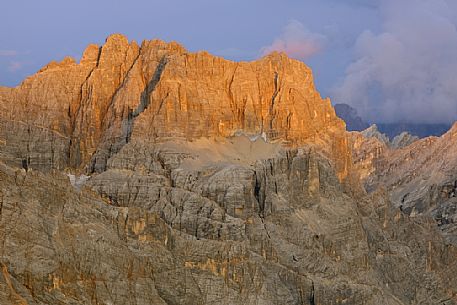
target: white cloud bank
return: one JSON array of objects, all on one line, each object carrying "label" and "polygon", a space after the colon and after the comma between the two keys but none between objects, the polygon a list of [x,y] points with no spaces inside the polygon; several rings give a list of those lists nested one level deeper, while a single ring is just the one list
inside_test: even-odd
[{"label": "white cloud bank", "polygon": [[355,107],[367,120],[386,122],[402,121],[415,122],[449,122],[457,120],[457,49],[456,6],[453,2],[444,0],[385,0],[379,6],[383,19],[382,31],[378,34],[367,30],[358,37],[355,47],[355,60],[347,69],[343,81],[333,90],[333,99],[339,102],[345,102]]}]

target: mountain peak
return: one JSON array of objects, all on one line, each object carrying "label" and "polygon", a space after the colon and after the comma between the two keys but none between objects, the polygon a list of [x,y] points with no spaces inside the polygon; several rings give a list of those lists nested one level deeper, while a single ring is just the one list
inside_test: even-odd
[{"label": "mountain peak", "polygon": [[129,42],[128,38],[124,35],[119,33],[114,33],[110,35],[105,39],[105,44],[128,44]]},{"label": "mountain peak", "polygon": [[[289,58],[283,53],[273,53],[253,62],[234,62],[203,52],[189,53],[177,43],[158,40],[144,41],[141,45],[115,33],[102,46],[88,45],[79,64],[70,58],[52,63],[16,88],[0,88],[0,242],[2,246],[0,293],[0,304],[126,304],[133,299],[138,304],[244,304],[411,304],[421,300],[421,304],[451,303],[457,287],[456,248],[439,237],[438,226],[457,244],[455,233],[457,179],[454,174],[457,167],[456,146],[446,137],[418,141],[402,149],[392,149],[375,138],[365,138],[359,132],[348,133],[342,120],[337,117],[329,99],[323,99],[314,87],[311,69],[301,62]],[[371,186],[380,182],[388,188],[368,196],[358,185],[360,178]],[[414,140],[407,133],[394,140],[396,146],[403,146]],[[419,215],[425,212],[437,219],[437,227]],[[381,136],[374,125],[366,134]],[[392,198],[399,209],[389,206]]]},{"label": "mountain peak", "polygon": [[80,61],[81,64],[88,64],[97,62],[100,50],[100,48],[98,45],[94,44],[89,44],[84,51]]},{"label": "mountain peak", "polygon": [[[285,53],[274,52],[259,60],[250,62],[235,62],[216,57],[206,52],[190,53],[178,43],[159,40],[144,41],[140,46],[120,34],[109,35],[104,46],[90,45],[85,50],[79,65],[66,60],[49,73],[35,75],[27,80],[27,85],[17,88],[14,97],[1,98],[12,104],[18,104],[14,116],[21,121],[27,121],[71,140],[71,144],[63,144],[64,158],[47,160],[53,168],[57,159],[60,166],[85,166],[93,170],[104,167],[109,156],[131,140],[156,141],[166,138],[184,138],[190,140],[202,137],[229,137],[240,131],[251,135],[265,134],[269,141],[279,141],[291,146],[313,143],[326,150],[336,163],[340,178],[346,177],[350,162],[344,124],[336,115],[329,101],[321,98],[314,86],[311,69],[301,62],[289,59]],[[48,87],[53,87],[54,96],[49,97]],[[28,117],[28,113],[34,113],[37,117]]]}]

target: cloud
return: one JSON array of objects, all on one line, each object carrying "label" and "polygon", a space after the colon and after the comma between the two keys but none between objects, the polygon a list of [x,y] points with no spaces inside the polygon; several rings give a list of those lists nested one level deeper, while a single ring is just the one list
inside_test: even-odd
[{"label": "cloud", "polygon": [[15,61],[11,61],[8,66],[8,71],[13,72],[13,73],[18,71],[22,69],[23,68],[25,63],[23,62]]},{"label": "cloud", "polygon": [[284,52],[291,57],[302,60],[305,60],[318,53],[323,49],[326,39],[323,35],[311,32],[305,28],[303,24],[296,20],[291,20],[284,28],[280,37],[276,38],[270,46],[263,47],[261,50],[262,55],[266,55],[274,51]]},{"label": "cloud", "polygon": [[15,56],[19,53],[17,51],[11,50],[0,50],[0,56],[9,57]]},{"label": "cloud", "polygon": [[[348,5],[358,7],[363,6],[361,7],[377,8],[382,0],[345,0],[344,3],[344,5]],[[341,0],[329,0],[336,3],[340,3],[341,5]]]},{"label": "cloud", "polygon": [[457,120],[457,31],[455,23],[456,19],[446,0],[411,0],[397,1],[387,0],[379,6],[383,18],[382,31],[377,34],[370,31],[363,32],[358,38],[354,49],[355,59],[347,68],[344,78],[332,93],[334,101],[351,104],[368,120],[378,122],[406,121],[411,122],[449,122]]}]

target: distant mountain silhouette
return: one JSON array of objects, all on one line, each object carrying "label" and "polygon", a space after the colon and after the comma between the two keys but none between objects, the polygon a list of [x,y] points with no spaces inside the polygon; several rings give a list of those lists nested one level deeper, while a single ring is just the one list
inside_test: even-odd
[{"label": "distant mountain silhouette", "polygon": [[440,124],[402,123],[376,123],[380,131],[385,134],[390,138],[392,138],[405,131],[411,134],[422,138],[430,136],[440,136],[447,132],[451,128],[451,124]]},{"label": "distant mountain silhouette", "polygon": [[347,104],[335,104],[334,106],[337,116],[344,120],[346,123],[346,127],[348,131],[361,131],[368,128],[371,125],[366,122],[359,116],[358,115],[357,110]]},{"label": "distant mountain silhouette", "polygon": [[[437,124],[415,123],[406,123],[402,122],[392,123],[384,123],[376,122],[377,127],[380,132],[387,135],[391,139],[403,132],[407,132],[412,135],[417,136],[421,138],[431,136],[440,136],[447,132],[451,128],[451,124],[435,123]],[[356,109],[347,104],[341,103],[334,106],[337,116],[346,121],[347,131],[361,131],[367,129],[371,124],[362,119],[358,114]]]}]

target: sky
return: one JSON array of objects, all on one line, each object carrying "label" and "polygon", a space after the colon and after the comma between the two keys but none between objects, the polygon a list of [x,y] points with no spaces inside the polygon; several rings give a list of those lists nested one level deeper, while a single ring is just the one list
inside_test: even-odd
[{"label": "sky", "polygon": [[102,44],[108,35],[119,32],[138,42],[157,38],[169,41],[177,41],[191,51],[205,50],[232,60],[255,60],[272,51],[285,51],[289,56],[304,62],[313,69],[316,85],[322,96],[331,98],[333,103],[346,103],[356,108],[363,119],[373,122],[446,123],[457,120],[457,0],[212,0],[133,0],[129,1],[109,0],[66,0],[17,0],[4,2],[0,11],[0,86],[15,86],[52,60],[62,60],[66,55],[79,59],[88,43]]}]

